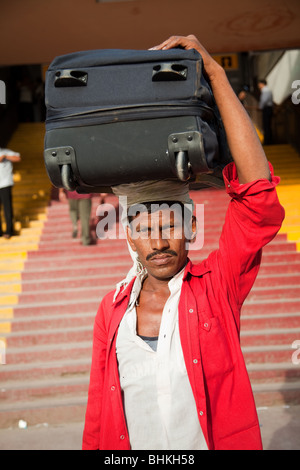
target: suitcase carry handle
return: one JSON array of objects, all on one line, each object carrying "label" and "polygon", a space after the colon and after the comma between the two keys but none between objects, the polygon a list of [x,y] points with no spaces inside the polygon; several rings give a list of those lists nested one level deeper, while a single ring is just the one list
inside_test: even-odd
[{"label": "suitcase carry handle", "polygon": [[188,68],[182,64],[174,63],[173,64],[167,63],[162,63],[154,66],[152,76],[152,81],[156,82],[157,81],[179,81],[186,80],[187,76]]},{"label": "suitcase carry handle", "polygon": [[84,71],[72,70],[62,70],[55,73],[55,79],[54,83],[55,87],[76,87],[87,86],[88,74],[88,73]]}]

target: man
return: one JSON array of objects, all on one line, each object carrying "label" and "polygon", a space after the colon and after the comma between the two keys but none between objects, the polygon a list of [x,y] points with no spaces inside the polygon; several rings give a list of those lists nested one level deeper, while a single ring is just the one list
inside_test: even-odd
[{"label": "man", "polygon": [[75,191],[66,191],[62,189],[59,192],[59,198],[63,203],[67,198],[69,206],[69,213],[72,224],[72,238],[77,238],[78,232],[78,222],[80,219],[81,227],[81,240],[83,246],[87,246],[91,245],[90,221],[92,205],[92,194],[80,194]]},{"label": "man", "polygon": [[263,127],[264,137],[264,145],[272,145],[272,127],[273,105],[273,97],[272,92],[267,85],[267,81],[263,79],[258,82],[258,87],[261,93],[259,103],[259,108],[262,112]]},{"label": "man", "polygon": [[[20,154],[12,151],[8,149],[0,149],[0,236],[4,236],[5,239],[10,239],[13,234],[13,214],[12,199],[13,175],[13,163],[21,161]],[[1,205],[3,204],[6,223],[6,231],[4,235],[2,230],[1,211]]]},{"label": "man", "polygon": [[[154,49],[167,49],[180,46],[189,49],[194,48],[200,52],[222,117],[234,163],[227,166],[224,171],[226,190],[232,198],[220,240],[220,247],[198,265],[193,265],[188,258],[186,243],[193,241],[196,231],[195,219],[190,217],[179,227],[177,218],[166,209],[150,211],[148,202],[165,200],[184,206],[188,200],[187,188],[178,183],[178,191],[169,187],[169,182],[144,184],[128,186],[129,211],[127,234],[129,246],[137,261],[127,278],[124,286],[109,294],[102,301],[95,320],[93,354],[89,393],[82,449],[120,450],[133,449],[193,450],[204,449],[262,449],[259,426],[254,400],[239,341],[240,325],[240,309],[253,284],[259,268],[262,247],[272,239],[280,228],[285,213],[277,200],[275,187],[279,180],[270,173],[270,168],[251,121],[227,80],[225,72],[212,58],[194,36],[182,37],[175,35]],[[135,204],[143,201],[146,209],[137,213]],[[118,195],[123,195],[127,188],[121,187]],[[166,221],[169,217],[170,224],[168,228]]]}]

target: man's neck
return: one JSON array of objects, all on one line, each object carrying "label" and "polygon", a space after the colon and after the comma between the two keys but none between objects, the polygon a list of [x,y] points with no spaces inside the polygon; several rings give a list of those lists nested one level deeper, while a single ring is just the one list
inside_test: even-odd
[{"label": "man's neck", "polygon": [[148,275],[145,279],[143,283],[142,288],[143,291],[152,292],[169,292],[168,284],[169,282],[172,278],[168,279],[158,279],[150,275]]}]

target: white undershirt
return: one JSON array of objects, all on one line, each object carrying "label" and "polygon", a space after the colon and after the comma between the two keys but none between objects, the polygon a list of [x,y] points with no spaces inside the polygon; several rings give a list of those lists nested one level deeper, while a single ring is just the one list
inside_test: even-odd
[{"label": "white undershirt", "polygon": [[169,282],[170,295],[165,305],[162,316],[156,352],[149,345],[136,334],[136,312],[135,303],[139,295],[143,281],[139,276],[134,283],[128,308],[120,324],[117,339],[116,347],[121,387],[123,394],[125,413],[131,446],[132,450],[207,450],[207,445],[198,418],[195,402],[186,369],[180,340],[178,322],[178,306],[184,269]]}]

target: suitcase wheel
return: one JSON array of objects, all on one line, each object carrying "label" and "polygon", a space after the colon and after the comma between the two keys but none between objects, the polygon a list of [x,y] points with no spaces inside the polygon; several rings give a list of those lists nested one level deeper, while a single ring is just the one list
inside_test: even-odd
[{"label": "suitcase wheel", "polygon": [[76,189],[77,185],[73,176],[72,172],[71,165],[67,164],[63,164],[61,170],[61,176],[62,184],[65,189],[69,191],[73,191]]},{"label": "suitcase wheel", "polygon": [[188,155],[187,152],[183,151],[179,151],[176,155],[176,159],[175,164],[177,176],[181,181],[188,181],[191,175],[191,165],[188,159]]}]

